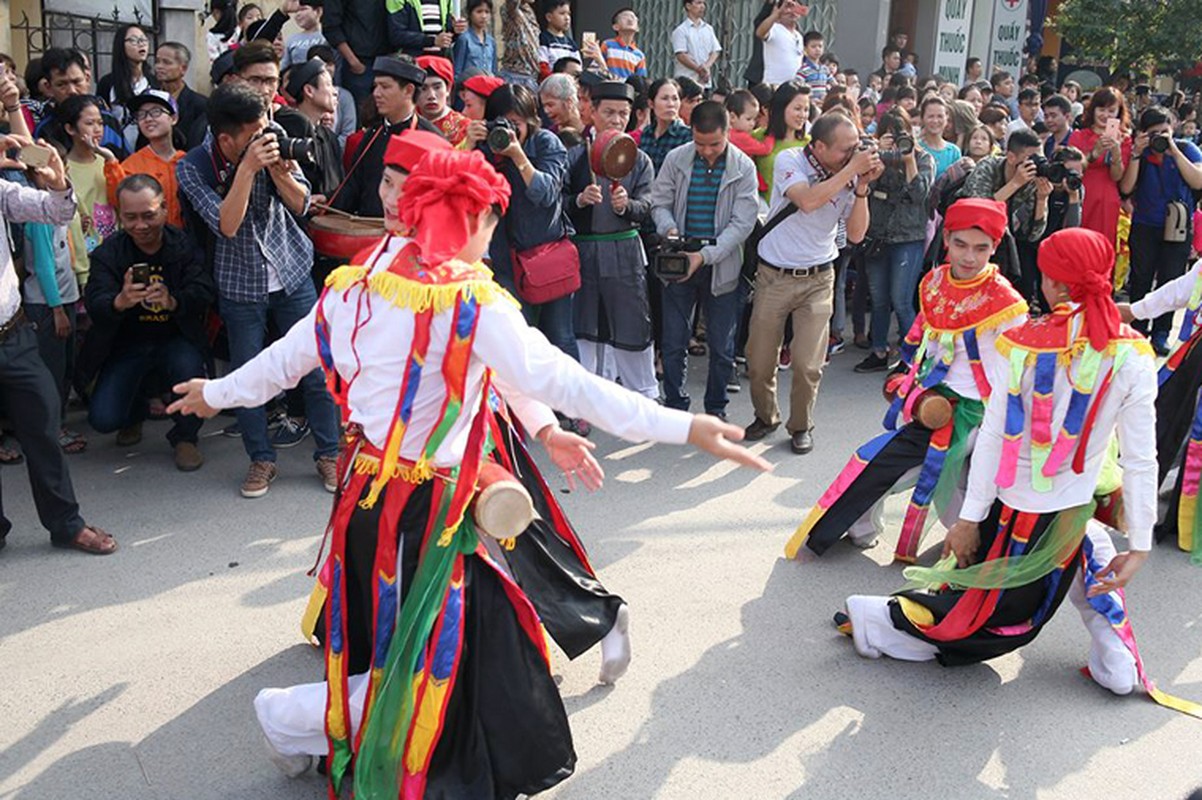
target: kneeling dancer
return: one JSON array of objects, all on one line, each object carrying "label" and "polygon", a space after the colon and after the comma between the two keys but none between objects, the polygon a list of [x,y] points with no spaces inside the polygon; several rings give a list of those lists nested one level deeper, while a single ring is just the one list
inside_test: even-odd
[{"label": "kneeling dancer", "polygon": [[326,682],[259,693],[255,708],[279,764],[299,773],[318,755],[327,755],[331,791],[337,795],[350,773],[360,798],[505,798],[542,791],[571,775],[575,761],[568,721],[548,668],[546,645],[535,611],[521,590],[487,555],[468,511],[490,440],[488,407],[493,375],[512,404],[518,392],[581,416],[622,437],[693,444],[720,457],[766,469],[766,463],[726,440],[740,437],[738,429],[709,417],[676,413],[588,374],[533,329],[479,261],[508,202],[508,185],[478,153],[427,154],[405,183],[399,215],[413,237],[396,252],[385,246],[373,263],[332,273],[327,290],[307,319],[242,368],[220,380],[183,383],[174,409],[212,416],[219,408],[260,403],[319,365],[325,369],[351,431],[329,528],[333,563],[326,610]]},{"label": "kneeling dancer", "polygon": [[[1068,594],[1092,636],[1088,670],[1097,683],[1117,694],[1128,694],[1141,682],[1156,700],[1200,716],[1202,708],[1160,694],[1145,677],[1125,608],[1122,590],[1147,559],[1156,512],[1154,442],[1155,363],[1151,348],[1139,333],[1122,324],[1111,296],[1110,276],[1114,261],[1114,247],[1101,235],[1085,229],[1066,229],[1050,236],[1038,252],[1044,295],[1056,304],[1054,312],[1003,334],[997,345],[1006,358],[1005,370],[992,377],[999,390],[990,398],[972,460],[961,520],[949,530],[944,545],[945,560],[933,568],[907,568],[911,586],[893,597],[851,596],[835,622],[853,637],[857,653],[873,659],[885,655],[914,662],[935,659],[948,666],[979,662],[1014,650],[1032,641]],[[1123,519],[1132,550],[1117,555],[1103,527],[1087,526],[1095,508],[1093,498],[1112,435],[1117,431],[1122,469]]]},{"label": "kneeling dancer", "polygon": [[[999,334],[1026,321],[1027,304],[990,260],[1007,227],[1006,205],[989,199],[960,199],[948,209],[943,235],[949,261],[926,275],[919,288],[919,313],[902,349],[903,371],[890,376],[887,386],[895,396],[884,420],[886,431],[860,447],[806,517],[786,546],[786,556],[803,562],[813,560],[846,534],[860,548],[874,545],[879,533],[884,496],[914,486],[895,553],[896,560],[914,563],[932,502],[941,518],[950,524],[959,517],[964,471],[991,389],[988,375],[998,373],[1006,364],[994,346]],[[931,403],[952,411],[934,425],[922,417],[921,409]]]}]

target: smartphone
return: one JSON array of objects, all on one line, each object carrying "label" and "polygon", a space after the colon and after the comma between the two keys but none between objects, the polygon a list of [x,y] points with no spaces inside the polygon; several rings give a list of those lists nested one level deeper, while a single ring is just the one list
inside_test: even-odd
[{"label": "smartphone", "polygon": [[1104,132],[1105,136],[1106,136],[1117,141],[1121,138],[1121,120],[1118,118],[1112,118],[1107,121]]},{"label": "smartphone", "polygon": [[140,284],[147,287],[150,283],[150,265],[145,263],[138,263],[131,266],[132,274],[132,282],[135,284]]},{"label": "smartphone", "polygon": [[597,43],[597,34],[594,32],[582,32],[582,47],[587,48]]},{"label": "smartphone", "polygon": [[47,167],[50,161],[50,148],[48,147],[36,144],[30,144],[22,147],[19,152],[18,159],[24,164],[30,167],[39,168]]}]

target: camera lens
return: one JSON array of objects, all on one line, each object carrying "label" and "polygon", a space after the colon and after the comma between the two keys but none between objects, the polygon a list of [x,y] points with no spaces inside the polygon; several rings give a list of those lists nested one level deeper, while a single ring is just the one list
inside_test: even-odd
[{"label": "camera lens", "polygon": [[1149,149],[1158,154],[1162,154],[1168,151],[1170,142],[1167,135],[1161,133],[1152,137],[1149,145]]},{"label": "camera lens", "polygon": [[311,161],[315,150],[315,140],[310,138],[300,138],[278,137],[278,145],[281,158],[288,160],[303,161]]},{"label": "camera lens", "polygon": [[499,152],[504,150],[510,146],[512,140],[511,136],[511,132],[507,127],[497,126],[490,129],[486,139],[489,149],[495,152]]}]

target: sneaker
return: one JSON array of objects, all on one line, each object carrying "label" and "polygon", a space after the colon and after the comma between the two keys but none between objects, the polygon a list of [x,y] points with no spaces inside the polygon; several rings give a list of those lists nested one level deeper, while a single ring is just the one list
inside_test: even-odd
[{"label": "sneaker", "polygon": [[853,637],[853,630],[850,616],[844,611],[839,611],[834,614],[832,622],[839,633],[849,637]]},{"label": "sneaker", "polygon": [[757,441],[762,439],[779,428],[779,423],[773,424],[766,423],[756,417],[751,424],[746,427],[744,433],[744,441]]},{"label": "sneaker", "polygon": [[139,422],[125,428],[120,429],[117,433],[115,442],[118,447],[131,447],[136,445],[142,441],[142,423]]},{"label": "sneaker", "polygon": [[270,441],[273,447],[284,449],[295,446],[305,439],[310,434],[310,428],[306,419],[297,419],[285,415],[272,433]]},{"label": "sneaker", "polygon": [[782,346],[779,356],[778,363],[779,369],[786,370],[790,368],[791,364],[791,349],[787,346]]},{"label": "sneaker", "polygon": [[232,438],[241,438],[241,429],[239,423],[236,421],[223,428],[220,432],[222,436]]},{"label": "sneaker", "polygon": [[734,363],[738,366],[746,366],[747,360],[745,355],[736,355],[734,359]]},{"label": "sneaker", "polygon": [[872,352],[854,367],[854,371],[858,373],[865,373],[883,371],[889,369],[889,364],[887,358]]},{"label": "sneaker", "polygon": [[727,394],[733,394],[741,392],[741,385],[737,377],[732,375],[732,376],[728,381],[726,388]]},{"label": "sneaker", "polygon": [[204,458],[196,444],[192,442],[179,442],[174,447],[174,461],[178,470],[184,472],[190,472],[198,470],[204,464]]},{"label": "sneaker", "polygon": [[338,474],[337,465],[338,461],[336,457],[328,456],[317,457],[315,462],[316,470],[323,482],[325,488],[328,492],[335,493],[338,487]]},{"label": "sneaker", "polygon": [[255,461],[250,464],[247,474],[241,487],[241,495],[246,498],[256,498],[264,496],[268,491],[271,483],[279,475],[274,462],[260,461]]},{"label": "sneaker", "polygon": [[827,354],[828,358],[843,352],[845,349],[845,343],[842,339],[833,336],[829,338],[828,343]]}]

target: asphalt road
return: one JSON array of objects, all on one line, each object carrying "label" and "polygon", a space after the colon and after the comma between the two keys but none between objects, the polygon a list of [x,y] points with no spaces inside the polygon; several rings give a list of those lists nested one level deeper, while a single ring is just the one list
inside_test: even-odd
[{"label": "asphalt road", "polygon": [[[1202,782],[1202,722],[1159,707],[1143,696],[1114,698],[1081,676],[1088,636],[1067,602],[1037,641],[1021,653],[965,669],[860,659],[829,621],[848,593],[889,592],[902,582],[887,545],[865,552],[841,545],[817,565],[797,566],[780,558],[784,541],[857,444],[880,429],[879,378],[852,373],[857,352],[836,357],[819,400],[816,452],[802,458],[790,454],[783,432],[757,446],[778,468],[760,477],[672,447],[633,446],[595,433],[609,481],[601,493],[562,496],[605,583],[631,603],[635,657],[629,674],[614,688],[596,686],[599,653],[553,658],[580,757],[575,775],[547,796],[575,800],[642,798],[1181,798]],[[281,477],[264,499],[244,500],[236,492],[246,464],[239,441],[217,437],[202,440],[208,463],[195,475],[175,472],[161,423],[152,423],[141,446],[125,451],[98,434],[70,464],[86,518],[115,533],[123,549],[106,559],[53,550],[37,524],[21,467],[4,467],[5,508],[16,526],[0,562],[0,800],[323,799],[326,790],[317,778],[287,781],[265,760],[250,702],[260,688],[318,679],[319,653],[300,641],[298,623],[330,497],[319,487],[308,443],[280,455]],[[1182,554],[1162,546],[1130,590],[1130,605],[1147,667],[1163,688],[1202,701],[1202,573]],[[744,424],[752,417],[746,391],[732,398],[731,419]],[[887,520],[899,524],[903,506],[894,500]],[[694,397],[704,393],[695,367]]]}]

